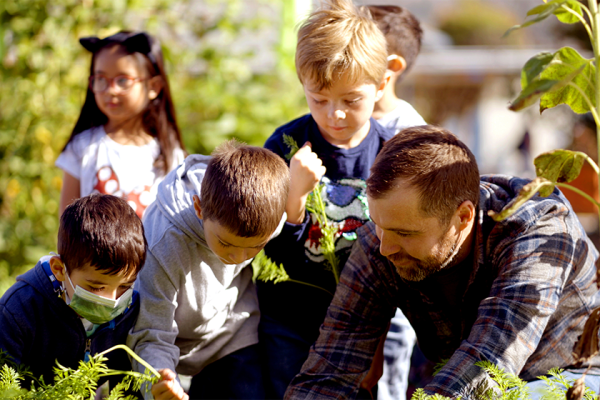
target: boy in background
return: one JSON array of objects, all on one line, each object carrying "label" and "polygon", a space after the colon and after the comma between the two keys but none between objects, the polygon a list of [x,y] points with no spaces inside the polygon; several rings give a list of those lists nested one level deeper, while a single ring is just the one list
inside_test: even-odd
[{"label": "boy in background", "polygon": [[386,38],[388,54],[387,73],[389,80],[382,97],[374,106],[373,117],[384,127],[392,129],[397,133],[404,128],[419,125],[425,125],[426,123],[419,113],[407,102],[397,97],[395,90],[398,82],[412,67],[420,51],[423,32],[418,21],[414,15],[404,8],[390,5],[373,5],[368,7],[373,19]]},{"label": "boy in background", "polygon": [[[373,5],[368,7],[373,19],[386,38],[388,55],[387,70],[386,74],[390,77],[382,98],[375,104],[373,116],[381,124],[397,133],[407,127],[427,124],[420,114],[407,102],[399,98],[396,94],[396,84],[412,67],[420,51],[422,36],[423,32],[416,17],[406,9],[397,6],[387,5]],[[405,400],[407,391],[411,357],[416,341],[416,334],[402,311],[398,308],[395,315],[392,319],[384,346],[383,373],[378,383],[377,400]]]},{"label": "boy in background", "polygon": [[283,234],[268,244],[264,252],[273,261],[284,266],[291,279],[310,284],[258,282],[261,317],[259,330],[265,367],[264,373],[267,398],[282,398],[288,385],[307,358],[310,347],[315,341],[336,287],[336,281],[330,267],[326,264],[320,243],[321,231],[316,219],[305,211],[307,197],[321,179],[325,187],[322,191],[328,220],[336,224],[335,251],[342,267],[356,238],[355,230],[369,220],[365,189],[370,167],[385,141],[393,136],[394,131],[385,129],[371,117],[376,102],[382,98],[391,75],[386,73],[388,55],[385,38],[365,7],[357,8],[350,0],[329,0],[324,7],[312,13],[299,29],[296,56],[296,71],[304,89],[310,113],[279,127],[264,145],[286,160],[291,155],[290,138],[301,148],[290,159],[291,186],[286,210],[288,217]]},{"label": "boy in background", "polygon": [[[60,219],[57,247],[59,254],[42,257],[35,267],[17,278],[17,282],[0,298],[0,348],[8,353],[16,363],[28,366],[34,377],[43,377],[46,383],[53,382],[53,369],[57,362],[66,367],[77,369],[79,362],[118,344],[125,344],[128,333],[134,323],[139,310],[139,294],[131,288],[146,259],[146,244],[142,222],[125,200],[109,195],[93,194],[76,200],[66,208]],[[132,370],[126,351],[118,350],[107,354],[109,368],[120,370]]]},{"label": "boy in background", "polygon": [[[147,208],[144,220],[149,249],[147,264],[136,285],[142,297],[139,318],[127,342],[138,354],[161,373],[163,379],[150,389],[155,399],[227,399],[265,399],[258,350],[258,325],[260,316],[250,261],[265,245],[283,223],[290,179],[288,167],[278,156],[263,148],[241,145],[231,140],[217,148],[212,156],[190,155],[177,170],[171,172],[159,186],[157,200]],[[183,392],[174,372],[193,376],[188,395]],[[134,367],[144,370],[134,362]]]}]

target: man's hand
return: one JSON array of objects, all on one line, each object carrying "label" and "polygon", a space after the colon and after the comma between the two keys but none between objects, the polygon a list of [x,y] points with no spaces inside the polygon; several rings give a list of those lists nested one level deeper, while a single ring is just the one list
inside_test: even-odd
[{"label": "man's hand", "polygon": [[321,159],[312,150],[310,142],[306,142],[295,154],[290,161],[290,175],[291,177],[290,188],[286,210],[288,218],[288,222],[296,224],[302,223],[304,216],[305,207],[307,196],[316,186],[326,171]]},{"label": "man's hand", "polygon": [[176,374],[169,369],[162,369],[158,371],[161,376],[161,380],[152,386],[151,392],[155,400],[189,400],[189,396],[185,392],[176,379]]}]

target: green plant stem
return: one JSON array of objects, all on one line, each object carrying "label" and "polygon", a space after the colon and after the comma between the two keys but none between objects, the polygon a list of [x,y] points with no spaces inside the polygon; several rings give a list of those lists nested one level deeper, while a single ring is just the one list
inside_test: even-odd
[{"label": "green plant stem", "polygon": [[136,354],[128,347],[124,345],[116,345],[98,354],[103,355],[104,355],[114,350],[118,349],[122,349],[126,351],[129,355],[146,368],[159,379],[161,378],[161,375],[149,364]]},{"label": "green plant stem", "polygon": [[598,165],[591,159],[592,158],[588,156],[587,155],[586,160],[592,167],[596,173],[596,174],[600,175],[600,169]]},{"label": "green plant stem", "polygon": [[[600,13],[599,15],[597,0],[588,0],[589,9],[593,17],[591,20],[593,36],[592,42],[594,54],[596,78],[596,103],[594,119],[596,124],[596,130],[598,151],[598,155],[600,158],[600,122],[598,117],[600,114],[600,90],[598,90],[598,86],[600,83],[600,55],[598,47],[600,43]],[[600,228],[600,209],[598,214],[599,222],[599,230]],[[598,190],[598,194],[600,197],[600,184]]]},{"label": "green plant stem", "polygon": [[594,199],[590,195],[579,189],[571,185],[562,183],[557,183],[554,185],[561,187],[567,188],[581,195],[594,204],[600,209],[600,203],[598,202]]},{"label": "green plant stem", "polygon": [[326,292],[332,296],[334,295],[334,294],[324,288],[317,285],[312,284],[305,282],[292,279],[289,279],[284,282],[292,282],[308,286],[319,289]]},{"label": "green plant stem", "polygon": [[[568,7],[564,4],[560,6],[567,12],[575,16],[583,25],[588,34],[589,37],[593,45],[593,35],[589,25],[587,23],[583,17],[570,8]],[[579,6],[586,11],[588,15],[588,17],[590,16],[589,12],[583,4]]]}]

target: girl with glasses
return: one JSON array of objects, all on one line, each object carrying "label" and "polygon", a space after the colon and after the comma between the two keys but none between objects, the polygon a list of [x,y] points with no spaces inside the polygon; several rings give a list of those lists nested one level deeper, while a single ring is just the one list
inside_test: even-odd
[{"label": "girl with glasses", "polygon": [[75,199],[97,192],[115,195],[126,199],[141,219],[145,209],[155,198],[157,185],[167,173],[181,163],[186,155],[177,123],[160,45],[155,38],[144,32],[122,31],[103,39],[88,37],[79,40],[83,47],[92,53],[92,58],[86,98],[79,117],[70,137],[55,164],[64,171],[64,176],[60,202],[60,214]]}]

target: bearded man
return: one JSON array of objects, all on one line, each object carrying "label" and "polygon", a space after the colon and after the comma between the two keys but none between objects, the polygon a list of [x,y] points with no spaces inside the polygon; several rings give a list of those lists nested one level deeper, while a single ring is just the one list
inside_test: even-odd
[{"label": "bearded man", "polygon": [[[415,330],[421,351],[432,361],[449,360],[425,389],[426,393],[454,397],[473,398],[474,388],[483,383],[494,384],[475,362],[487,360],[529,382],[555,367],[565,368],[572,377],[580,377],[586,366],[575,366],[572,350],[591,311],[600,305],[600,295],[595,283],[597,253],[568,202],[558,189],[547,198],[535,197],[525,203],[514,215],[497,223],[487,213],[501,211],[529,181],[507,176],[480,176],[475,158],[464,143],[443,128],[422,126],[405,129],[387,142],[376,159],[367,182],[367,197],[372,221],[363,227],[349,257],[320,333],[300,374],[294,378],[286,393],[286,399],[355,398],[360,383],[370,367],[377,345],[398,306],[406,316]],[[587,382],[597,393],[600,373],[600,357],[591,359]]]}]

